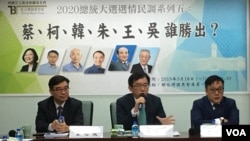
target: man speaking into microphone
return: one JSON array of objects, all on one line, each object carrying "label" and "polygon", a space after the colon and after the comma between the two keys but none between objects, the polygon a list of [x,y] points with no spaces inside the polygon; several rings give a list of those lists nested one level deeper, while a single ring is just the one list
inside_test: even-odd
[{"label": "man speaking into microphone", "polygon": [[148,93],[149,89],[150,82],[150,78],[147,74],[143,72],[138,72],[140,73],[132,73],[128,79],[128,88],[131,93],[126,94],[123,96],[117,99],[116,104],[117,123],[119,124],[123,124],[125,130],[131,130],[131,127],[133,123],[133,121],[137,121],[140,124],[154,125],[158,125],[163,124],[161,125],[175,124],[175,120],[172,115],[166,116],[165,112],[163,108],[161,100],[158,96]]}]

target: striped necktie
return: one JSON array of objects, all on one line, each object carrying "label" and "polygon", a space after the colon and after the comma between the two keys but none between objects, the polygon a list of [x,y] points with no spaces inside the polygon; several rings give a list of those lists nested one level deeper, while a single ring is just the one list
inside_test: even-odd
[{"label": "striped necktie", "polygon": [[218,108],[219,104],[213,104],[213,109],[216,110]]},{"label": "striped necktie", "polygon": [[128,70],[128,65],[125,61],[123,64],[124,64],[124,69],[127,70]]},{"label": "striped necktie", "polygon": [[58,108],[58,118],[62,115],[63,109],[63,107],[62,106],[58,106],[57,110]]}]

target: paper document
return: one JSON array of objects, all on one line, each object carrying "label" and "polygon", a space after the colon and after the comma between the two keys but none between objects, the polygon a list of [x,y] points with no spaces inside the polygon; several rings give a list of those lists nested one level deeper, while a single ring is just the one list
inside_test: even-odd
[{"label": "paper document", "polygon": [[45,133],[44,136],[46,138],[50,138],[63,137],[67,137],[68,135],[68,133]]}]

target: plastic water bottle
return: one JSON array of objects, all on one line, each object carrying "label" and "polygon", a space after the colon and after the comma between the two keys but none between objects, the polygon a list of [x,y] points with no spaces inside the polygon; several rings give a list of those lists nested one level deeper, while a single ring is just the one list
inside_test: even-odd
[{"label": "plastic water bottle", "polygon": [[139,127],[137,123],[137,121],[133,121],[132,130],[132,137],[134,138],[138,138],[139,134]]},{"label": "plastic water bottle", "polygon": [[7,135],[3,135],[2,140],[3,141],[7,141],[8,140],[8,136]]},{"label": "plastic water bottle", "polygon": [[64,123],[64,116],[59,116],[58,121],[60,123]]},{"label": "plastic water bottle", "polygon": [[23,135],[21,129],[22,128],[17,128],[16,137],[17,141],[23,141]]}]

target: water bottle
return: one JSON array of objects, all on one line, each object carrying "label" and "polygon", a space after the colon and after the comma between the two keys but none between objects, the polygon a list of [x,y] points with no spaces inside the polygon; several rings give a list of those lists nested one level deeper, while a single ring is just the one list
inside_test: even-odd
[{"label": "water bottle", "polygon": [[3,135],[2,140],[3,141],[7,141],[8,140],[8,136],[7,135]]},{"label": "water bottle", "polygon": [[21,129],[22,128],[17,128],[16,132],[17,130],[16,135],[16,137],[17,141],[23,141],[23,135]]},{"label": "water bottle", "polygon": [[58,121],[60,123],[64,123],[64,116],[59,116]]},{"label": "water bottle", "polygon": [[139,134],[139,127],[137,123],[137,121],[133,121],[132,130],[132,137],[134,138],[138,138]]}]

